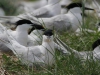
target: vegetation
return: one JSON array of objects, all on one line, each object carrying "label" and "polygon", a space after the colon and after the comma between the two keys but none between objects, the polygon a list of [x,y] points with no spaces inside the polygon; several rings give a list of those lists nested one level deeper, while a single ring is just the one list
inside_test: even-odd
[{"label": "vegetation", "polygon": [[[100,65],[99,61],[95,61],[91,59],[92,60],[87,60],[83,62],[79,59],[74,57],[74,55],[73,54],[69,56],[64,55],[61,53],[57,51],[56,52],[56,63],[51,67],[47,67],[45,68],[37,66],[30,67],[25,65],[22,65],[20,61],[18,59],[14,58],[14,56],[7,57],[7,55],[3,55],[2,58],[3,60],[1,66],[1,73],[5,72],[5,75],[99,75],[100,73]],[[70,47],[76,50],[81,51],[92,51],[92,43],[99,38],[100,34],[100,32],[93,33],[89,33],[85,31],[82,31],[82,34],[80,36],[76,36],[75,33],[63,32],[63,34],[59,34],[59,38],[63,41]],[[98,20],[98,19],[94,17],[96,16],[92,16],[93,14],[92,15],[88,15],[88,18],[87,16],[85,21],[83,30],[84,28],[91,29],[97,31],[96,27],[95,26],[95,25]],[[7,3],[4,4],[8,4],[6,1],[8,0],[3,0],[2,2],[1,0],[0,4],[4,1]],[[13,11],[10,12],[6,14],[12,14],[15,12]],[[9,10],[5,10],[7,11],[10,11],[10,9],[7,8],[7,6],[4,8]],[[8,5],[8,7],[13,8],[13,7]]]}]

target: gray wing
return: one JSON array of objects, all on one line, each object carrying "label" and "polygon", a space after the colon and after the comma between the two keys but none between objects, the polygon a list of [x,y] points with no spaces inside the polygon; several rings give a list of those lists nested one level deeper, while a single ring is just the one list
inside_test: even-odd
[{"label": "gray wing", "polygon": [[57,31],[59,31],[70,30],[71,26],[70,19],[69,21],[68,17],[65,16],[67,15],[57,15],[59,16],[52,17],[51,20],[53,23],[53,28]]},{"label": "gray wing", "polygon": [[40,57],[44,54],[42,53],[40,48],[38,47],[40,46],[31,46],[33,47],[29,47],[30,52],[34,54],[35,56]]},{"label": "gray wing", "polygon": [[39,63],[41,63],[39,62],[44,63],[44,59],[45,57],[43,53],[41,51],[39,47],[41,46],[31,46],[33,47],[29,47],[29,52],[30,50],[29,54],[30,53],[28,57],[28,61],[29,59],[30,61],[36,63],[34,62]]},{"label": "gray wing", "polygon": [[38,18],[42,17],[46,17],[51,16],[47,13],[49,13],[47,8],[43,7],[41,8],[40,8],[32,12],[31,15],[37,17],[37,18],[40,17]]},{"label": "gray wing", "polygon": [[41,8],[40,8],[34,11],[29,13],[29,12],[19,15],[18,17],[23,18],[29,18],[27,19],[34,17],[38,17],[36,18],[40,17],[39,18],[43,17],[47,17],[52,15],[49,15],[48,9],[44,7],[43,7]]}]

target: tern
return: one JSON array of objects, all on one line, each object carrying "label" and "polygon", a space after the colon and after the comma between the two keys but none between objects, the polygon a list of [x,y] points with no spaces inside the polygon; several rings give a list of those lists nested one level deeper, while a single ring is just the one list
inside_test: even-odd
[{"label": "tern", "polygon": [[[24,19],[20,20],[15,23],[16,25],[16,30],[14,31],[10,30],[10,29],[6,31],[10,33],[8,34],[10,34],[14,37],[13,38],[17,39],[15,40],[22,45],[27,47],[39,45],[42,43],[42,36],[40,36],[44,33],[44,29],[45,30],[43,26],[33,23],[29,20]],[[62,53],[66,54],[69,53],[65,50],[61,48],[63,47],[61,47],[57,44],[54,42],[55,44],[55,48],[62,52]],[[1,46],[1,50],[7,52],[10,50],[8,48],[4,46]],[[2,34],[1,37],[3,38],[0,38],[1,39],[3,39],[8,40],[4,32],[4,34],[0,33]],[[33,33],[27,31],[31,28],[33,31],[34,29]],[[33,26],[34,27],[31,26],[32,24]],[[1,28],[0,30],[2,30]],[[2,45],[2,43],[0,44]]]},{"label": "tern", "polygon": [[[24,20],[20,20],[16,22],[16,30],[15,31],[9,30],[6,31],[9,32],[16,40],[17,41],[22,45],[26,46],[32,42],[30,41],[29,43],[30,38],[28,36],[28,30],[33,27],[35,28],[33,29],[37,28],[35,29],[43,29],[43,27],[39,25],[35,24],[28,20],[22,19]],[[0,42],[0,51],[5,52],[9,52],[9,50],[6,46],[1,43],[3,42]],[[5,32],[1,29],[0,30],[1,30],[0,39],[2,39],[8,41],[8,37],[7,39]],[[0,26],[4,28],[4,27],[1,23]]]},{"label": "tern", "polygon": [[22,63],[27,65],[32,66],[34,62],[35,63],[41,65],[39,64],[43,64],[51,66],[55,63],[55,54],[54,43],[53,39],[54,41],[53,31],[51,30],[46,30],[43,35],[42,38],[43,36],[42,44],[41,45],[28,47],[24,46],[20,44],[7,32],[6,33],[7,37],[8,36],[10,42],[11,47],[10,45],[9,47],[9,43],[8,45],[9,42],[7,42],[4,40],[2,40],[4,44],[12,50],[15,55],[19,58]]},{"label": "tern", "polygon": [[[68,13],[67,14],[63,14],[59,15],[49,18],[34,18],[34,21],[38,22],[44,25],[46,28],[51,29],[55,29],[57,31],[76,31],[78,27],[79,28],[80,28],[82,24],[82,14],[81,16],[82,12],[82,9],[81,11],[82,5],[81,3],[73,3],[69,4],[66,8],[68,9]],[[88,10],[93,10],[95,9],[88,8],[86,7],[83,9]]]}]

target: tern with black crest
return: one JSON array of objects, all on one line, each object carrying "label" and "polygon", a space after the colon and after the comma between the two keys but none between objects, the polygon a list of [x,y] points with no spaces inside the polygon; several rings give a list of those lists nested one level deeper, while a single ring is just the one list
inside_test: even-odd
[{"label": "tern with black crest", "polygon": [[[17,21],[15,27],[16,25],[16,30],[14,31],[10,30],[6,30],[6,31],[10,33],[16,40],[17,41],[22,45],[27,46],[29,46],[27,45],[31,43],[31,41],[29,41],[30,39],[28,36],[28,30],[32,28],[36,29],[40,28],[38,29],[43,29],[43,27],[39,25],[35,24],[28,20],[25,19]],[[10,50],[6,47],[6,46],[1,43],[3,42],[0,42],[0,50],[6,52]],[[0,34],[0,39],[2,40],[6,40],[7,42],[8,39],[6,35],[5,30],[4,31],[1,32],[4,34]],[[0,26],[4,27],[1,23]]]},{"label": "tern with black crest", "polygon": [[[51,30],[46,30],[43,35],[42,38],[43,36],[42,44],[41,45],[28,47],[24,46],[20,44],[10,35],[8,34],[10,33],[6,33],[12,46],[14,49],[11,48],[14,54],[20,59],[23,64],[27,64],[27,65],[31,66],[34,64],[32,63],[41,64],[41,63],[46,65],[53,66],[51,65],[55,63],[55,53],[54,44],[53,39],[54,41],[53,35],[53,31]],[[7,42],[4,42],[5,45],[9,47]]]}]

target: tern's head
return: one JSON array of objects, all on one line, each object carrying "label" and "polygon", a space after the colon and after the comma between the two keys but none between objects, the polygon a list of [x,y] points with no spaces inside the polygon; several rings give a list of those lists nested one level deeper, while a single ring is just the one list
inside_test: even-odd
[{"label": "tern's head", "polygon": [[92,48],[93,50],[100,45],[100,39],[97,40],[92,44]]},{"label": "tern's head", "polygon": [[53,31],[48,29],[47,31],[46,29],[43,35],[43,41],[48,42],[54,41],[53,40]]},{"label": "tern's head", "polygon": [[43,29],[43,26],[36,24],[31,22],[30,20],[29,20],[24,19],[20,20],[15,23],[17,25],[15,26],[23,30],[27,30],[32,29],[32,30],[37,29]]},{"label": "tern's head", "polygon": [[16,27],[18,27],[22,29],[27,30],[31,28],[32,28],[33,24],[31,21],[24,19],[22,20],[20,20],[15,23],[16,25]]},{"label": "tern's head", "polygon": [[[82,13],[82,9],[83,7],[82,3],[73,3],[69,4],[67,7],[66,5],[67,10],[73,12],[78,13]],[[84,7],[84,10],[95,10],[87,7]],[[63,5],[63,7],[64,7],[64,6]]]}]

